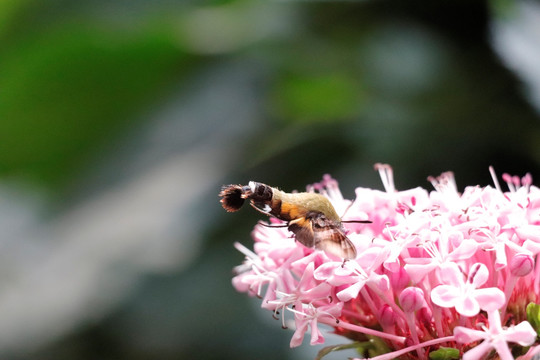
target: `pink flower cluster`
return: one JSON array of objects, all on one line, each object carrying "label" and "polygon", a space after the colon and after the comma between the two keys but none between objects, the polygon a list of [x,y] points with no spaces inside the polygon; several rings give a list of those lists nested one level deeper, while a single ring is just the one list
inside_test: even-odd
[{"label": "pink flower cluster", "polygon": [[526,310],[527,304],[540,302],[540,265],[536,262],[540,248],[540,189],[532,185],[530,174],[522,178],[502,175],[510,190],[503,192],[491,168],[495,187],[469,186],[460,195],[451,172],[429,179],[435,188],[431,193],[421,187],[399,192],[394,187],[392,169],[387,165],[377,164],[376,169],[380,172],[385,191],[357,187],[355,201],[344,199],[335,180],[326,175],[321,182],[308,187],[308,191],[317,191],[328,197],[343,220],[372,220],[370,224],[345,223],[349,238],[357,248],[358,258],[345,261],[325,252],[311,249],[299,244],[286,228],[271,228],[257,224],[252,234],[254,242],[254,252],[237,243],[236,248],[247,256],[244,263],[236,268],[233,284],[237,290],[262,298],[262,307],[273,312],[276,318],[281,317],[283,327],[294,318],[295,330],[290,343],[291,347],[299,346],[309,329],[311,345],[325,343],[320,324],[330,325],[335,332],[362,344],[375,337],[383,340],[384,349],[364,347],[362,356],[378,360],[400,358],[427,359],[429,354],[443,347],[454,349],[464,359],[498,358],[506,360],[519,356],[530,360],[539,350],[536,331],[527,320]]}]

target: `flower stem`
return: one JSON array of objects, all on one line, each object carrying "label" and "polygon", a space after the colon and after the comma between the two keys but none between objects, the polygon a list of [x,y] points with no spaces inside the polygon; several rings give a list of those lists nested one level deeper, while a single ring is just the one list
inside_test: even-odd
[{"label": "flower stem", "polygon": [[406,338],[401,336],[394,335],[372,329],[352,324],[341,321],[337,324],[334,320],[325,318],[320,318],[318,321],[334,327],[338,326],[345,329],[379,337],[387,339],[402,344],[405,342]]}]

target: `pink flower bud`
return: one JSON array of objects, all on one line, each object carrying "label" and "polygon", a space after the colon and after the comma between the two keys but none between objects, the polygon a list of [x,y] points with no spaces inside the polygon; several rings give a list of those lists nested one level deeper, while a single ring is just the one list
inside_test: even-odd
[{"label": "pink flower bud", "polygon": [[389,305],[385,304],[379,309],[379,320],[382,327],[389,327],[395,325],[395,314],[393,310]]},{"label": "pink flower bud", "polygon": [[529,173],[527,173],[521,180],[522,185],[527,186],[533,185],[532,184],[532,175]]},{"label": "pink flower bud", "polygon": [[424,304],[424,293],[420,288],[416,287],[409,287],[404,289],[399,296],[399,302],[402,308],[406,312],[413,312],[419,310]]},{"label": "pink flower bud", "polygon": [[512,276],[522,277],[527,275],[533,270],[534,264],[534,260],[532,256],[524,253],[520,253],[515,255],[510,262],[510,268]]}]

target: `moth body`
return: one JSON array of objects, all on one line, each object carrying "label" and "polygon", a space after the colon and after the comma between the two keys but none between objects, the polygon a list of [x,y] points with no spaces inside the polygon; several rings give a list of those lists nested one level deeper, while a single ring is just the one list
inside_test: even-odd
[{"label": "moth body", "polygon": [[295,234],[296,240],[308,247],[319,249],[335,255],[344,259],[351,259],[356,257],[356,248],[346,235],[340,218],[328,198],[320,194],[303,192],[299,193],[287,193],[262,183],[250,181],[248,185],[229,185],[223,186],[219,194],[223,208],[230,212],[238,211],[246,200],[250,200],[250,205],[258,211],[266,215],[275,217],[286,222],[289,230]]}]

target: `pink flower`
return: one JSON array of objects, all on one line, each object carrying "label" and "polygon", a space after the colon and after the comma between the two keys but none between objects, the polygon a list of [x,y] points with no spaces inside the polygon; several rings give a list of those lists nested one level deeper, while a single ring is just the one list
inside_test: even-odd
[{"label": "pink flower", "polygon": [[497,288],[479,288],[488,281],[489,275],[489,271],[485,265],[480,263],[473,264],[466,279],[457,265],[453,263],[443,265],[445,266],[441,268],[441,276],[446,284],[435,287],[431,293],[431,298],[434,303],[443,307],[455,307],[457,312],[465,316],[473,316],[478,314],[481,309],[488,310],[501,308],[505,302],[505,297],[503,292]]},{"label": "pink flower", "polygon": [[354,259],[339,261],[322,251],[312,249],[298,243],[286,227],[274,228],[258,225],[253,229],[254,252],[236,242],[237,249],[245,255],[245,261],[235,268],[234,286],[238,291],[262,298],[260,306],[277,319],[280,315],[284,329],[286,314],[294,314],[295,327],[290,346],[295,347],[302,343],[307,331],[311,331],[310,345],[325,343],[321,323],[330,326],[332,331],[353,340],[363,342],[367,336],[378,337],[386,345],[372,349],[370,355],[375,360],[389,360],[407,354],[408,358],[426,360],[441,346],[454,348],[467,359],[480,359],[494,349],[502,360],[510,359],[514,350],[524,352],[520,347],[534,345],[523,359],[529,359],[540,350],[540,343],[536,341],[536,332],[528,322],[524,310],[529,303],[540,303],[540,190],[532,184],[530,174],[522,178],[504,175],[509,191],[503,192],[492,168],[494,187],[468,186],[460,193],[451,172],[429,178],[436,191],[429,192],[421,188],[399,191],[395,187],[391,166],[377,163],[385,191],[357,187],[353,201],[344,198],[335,179],[326,174],[320,183],[308,186],[308,191],[316,191],[328,197],[336,211],[345,220],[371,220],[369,224],[343,222],[345,231],[357,250],[358,256]]},{"label": "pink flower", "polygon": [[497,310],[488,311],[489,328],[485,328],[481,331],[459,326],[454,329],[454,335],[457,342],[466,344],[481,340],[485,340],[483,342],[465,353],[462,360],[473,360],[480,359],[488,352],[493,349],[497,352],[501,360],[513,360],[514,358],[508,346],[508,342],[516,343],[522,346],[529,346],[533,344],[537,336],[536,332],[528,322],[524,321],[516,325],[505,329],[501,325],[501,319]]},{"label": "pink flower", "polygon": [[318,307],[311,305],[306,305],[299,302],[295,308],[296,309],[288,309],[295,313],[295,319],[296,329],[290,343],[290,347],[297,347],[303,342],[304,336],[308,328],[308,326],[311,327],[311,337],[310,344],[312,345],[324,343],[324,337],[318,328],[319,321],[326,319],[337,320],[338,316],[340,315],[343,304],[339,303],[331,304]]},{"label": "pink flower", "polygon": [[318,267],[314,275],[316,279],[326,282],[341,289],[336,295],[340,301],[346,302],[357,297],[359,292],[365,285],[377,287],[382,292],[389,290],[389,281],[387,276],[379,274],[374,271],[382,262],[385,258],[379,257],[380,249],[372,249],[373,251],[363,255],[370,255],[371,263],[365,268],[356,262],[328,262]]},{"label": "pink flower", "polygon": [[268,300],[266,306],[263,303],[263,307],[277,311],[278,310],[284,310],[287,306],[295,305],[302,303],[310,304],[317,300],[328,299],[330,296],[332,288],[330,284],[322,282],[320,283],[313,278],[314,264],[310,263],[306,268],[301,279],[297,282],[292,278],[290,279],[289,292],[285,292],[282,290],[276,290],[276,299],[272,300]]}]

